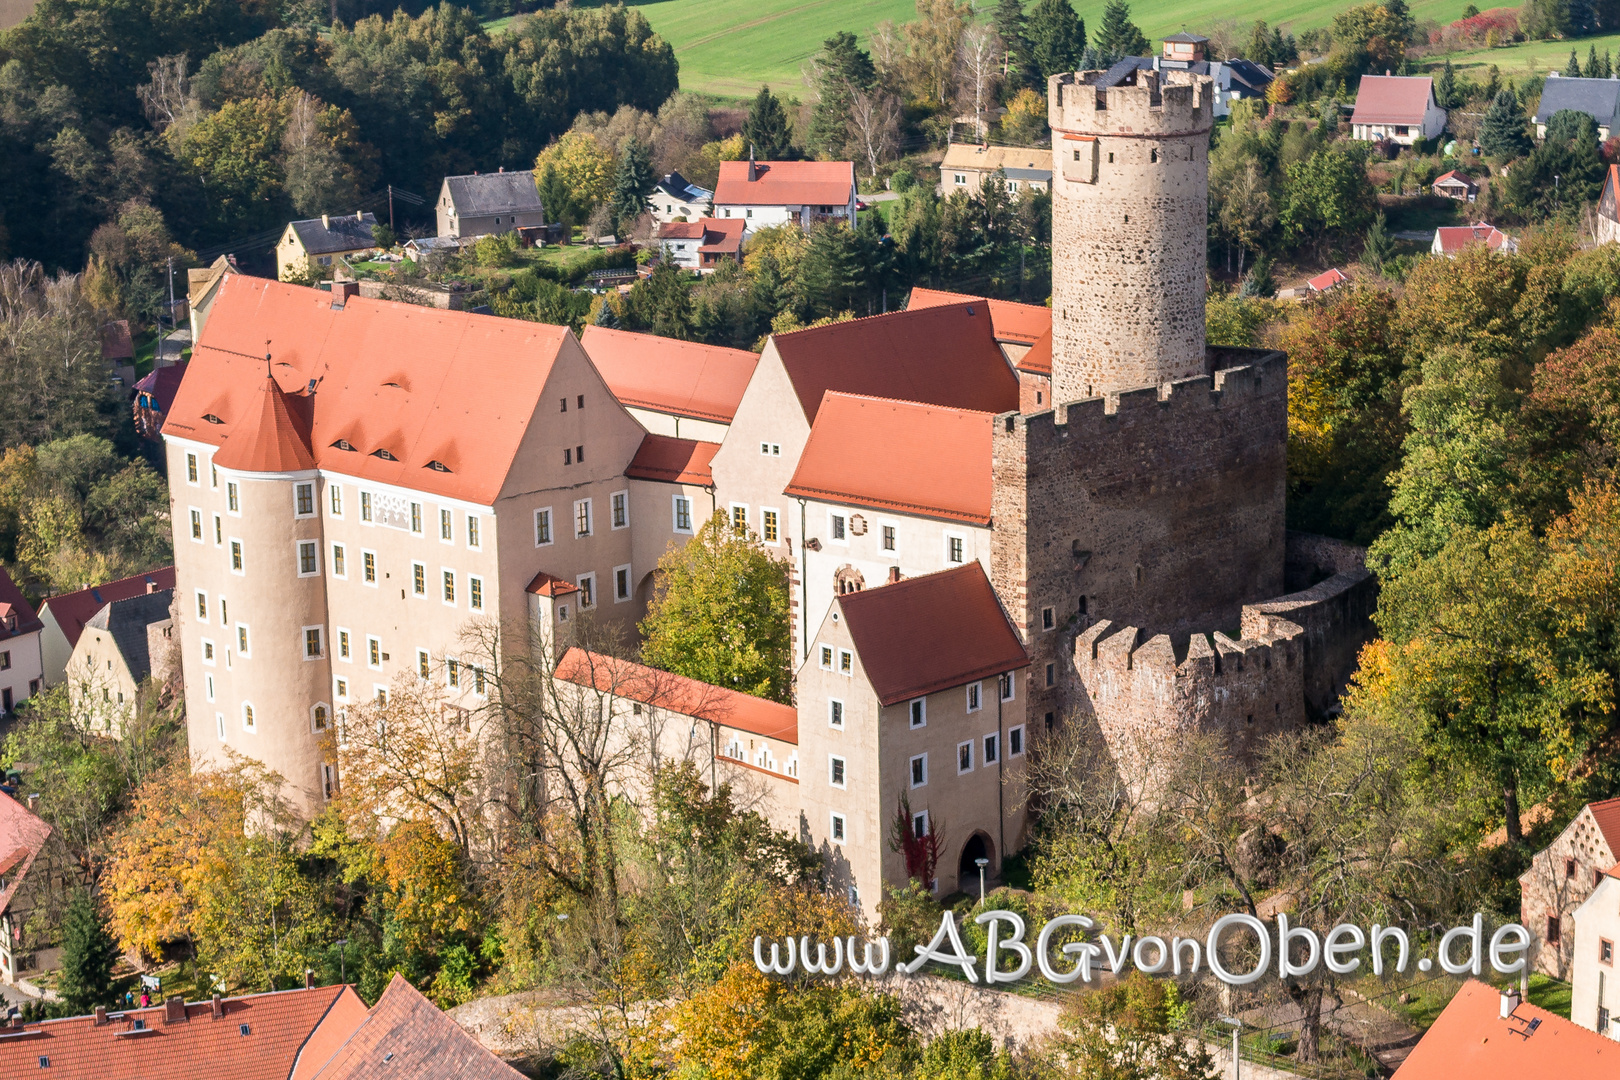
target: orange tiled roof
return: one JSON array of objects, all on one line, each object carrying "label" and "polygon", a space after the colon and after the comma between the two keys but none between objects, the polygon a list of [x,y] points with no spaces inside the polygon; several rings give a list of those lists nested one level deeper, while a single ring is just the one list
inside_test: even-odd
[{"label": "orange tiled roof", "polygon": [[907,310],[961,303],[988,303],[996,338],[1009,343],[1031,345],[1051,330],[1051,311],[1048,307],[923,288],[913,288],[908,301]]},{"label": "orange tiled roof", "polygon": [[705,218],[700,222],[704,227],[703,244],[699,249],[700,253],[711,253],[740,255],[746,223],[744,219],[723,219]]},{"label": "orange tiled roof", "polygon": [[1330,268],[1329,270],[1315,277],[1309,279],[1307,283],[1310,288],[1319,292],[1326,291],[1350,279],[1336,268]]},{"label": "orange tiled roof", "polygon": [[301,1067],[299,1080],[306,1075],[312,1080],[480,1080],[521,1080],[522,1075],[496,1057],[396,972],[382,996],[339,1049],[316,1072],[305,1074]]},{"label": "orange tiled roof", "polygon": [[10,796],[0,793],[0,912],[4,912],[52,831],[51,826]]},{"label": "orange tiled roof", "polygon": [[981,302],[904,311],[827,325],[774,336],[773,341],[807,420],[812,422],[827,390],[995,413],[1018,409],[1018,382],[994,336],[991,317]]},{"label": "orange tiled roof", "polygon": [[[300,409],[308,409],[309,450],[316,467],[488,506],[496,500],[537,406],[540,393],[568,331],[537,323],[354,297],[335,310],[330,294],[316,289],[231,274],[221,283],[202,337],[163,427],[164,434],[220,447],[232,460],[259,462],[261,451],[224,450],[234,436],[263,449],[266,423],[284,439],[283,419],[265,399],[266,351],[272,355],[271,372],[296,429]],[[270,460],[290,449],[280,442]]]},{"label": "orange tiled roof", "polygon": [[1472,225],[1441,227],[1436,230],[1442,252],[1457,252],[1470,244],[1478,242],[1483,243],[1492,250],[1498,250],[1508,243],[1508,236],[1493,226],[1483,222]]},{"label": "orange tiled roof", "polygon": [[42,603],[42,612],[49,610],[70,647],[75,647],[87,620],[111,602],[175,587],[175,567],[170,566],[52,597]]},{"label": "orange tiled roof", "polygon": [[1030,661],[978,561],[964,566],[840,596],[837,601],[857,649],[865,676],[885,706],[1025,667]]},{"label": "orange tiled roof", "polygon": [[[1511,1020],[1500,1017],[1500,992],[1472,978],[1465,983],[1397,1070],[1396,1080],[1572,1080],[1613,1076],[1620,1072],[1620,1044],[1526,1002],[1518,1005]],[[1523,1035],[1531,1021],[1539,1021],[1533,1034]]]},{"label": "orange tiled roof", "polygon": [[793,162],[768,162],[732,161],[720,163],[719,177],[712,202],[716,205],[847,205],[855,192],[854,166],[852,162],[797,161]]},{"label": "orange tiled roof", "polygon": [[[364,1009],[350,986],[331,986],[242,996],[222,1000],[223,1017],[214,1019],[210,1002],[185,1004],[183,1021],[167,1022],[164,1005],[109,1014],[105,1023],[98,1024],[94,1015],[24,1024],[21,1034],[0,1034],[0,1077],[41,1076],[56,1080],[217,1080],[288,1080],[303,1044],[342,998]],[[135,1030],[134,1020],[144,1021],[145,1030]]]},{"label": "orange tiled roof", "polygon": [[828,391],[824,398],[785,494],[984,525],[991,521],[991,486],[992,414]]},{"label": "orange tiled roof", "polygon": [[0,567],[0,607],[4,607],[4,618],[0,618],[0,640],[35,632],[43,628],[43,623],[20,589],[3,567]]},{"label": "orange tiled roof", "polygon": [[546,596],[557,596],[580,591],[577,585],[543,571],[534,577],[526,588],[526,592]]},{"label": "orange tiled roof", "polygon": [[1052,372],[1052,333],[1050,328],[1043,334],[1016,364],[1017,370],[1031,374],[1049,376]]},{"label": "orange tiled roof", "polygon": [[624,473],[630,478],[705,486],[713,486],[711,462],[720,447],[718,443],[676,438],[648,433]]},{"label": "orange tiled roof", "polygon": [[569,649],[558,663],[557,678],[630,700],[766,737],[797,745],[797,713],[794,707],[627,661],[616,659],[575,647]]},{"label": "orange tiled roof", "polygon": [[730,423],[759,359],[750,351],[713,346],[653,335],[591,326],[586,327],[581,340],[594,365],[618,400],[625,405],[699,419]]},{"label": "orange tiled roof", "polygon": [[1595,823],[1602,834],[1613,856],[1620,859],[1620,797],[1588,804]]},{"label": "orange tiled roof", "polygon": [[297,416],[273,378],[267,376],[263,381],[258,404],[249,406],[241,423],[237,425],[232,437],[215,455],[214,462],[221,467],[243,472],[295,472],[314,469],[314,459],[309,446],[307,408],[297,410],[305,415]]}]

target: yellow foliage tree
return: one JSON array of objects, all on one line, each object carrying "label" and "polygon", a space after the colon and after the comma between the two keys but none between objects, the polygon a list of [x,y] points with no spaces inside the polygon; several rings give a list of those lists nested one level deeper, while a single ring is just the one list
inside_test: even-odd
[{"label": "yellow foliage tree", "polygon": [[535,162],[535,174],[540,177],[548,167],[553,168],[576,200],[584,207],[593,207],[606,199],[611,193],[616,167],[614,156],[590,133],[570,130],[540,153]]}]

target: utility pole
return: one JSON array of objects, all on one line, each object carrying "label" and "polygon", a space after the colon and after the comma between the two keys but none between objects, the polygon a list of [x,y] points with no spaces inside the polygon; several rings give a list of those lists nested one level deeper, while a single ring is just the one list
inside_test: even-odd
[{"label": "utility pole", "polygon": [[394,216],[393,189],[391,184],[388,184],[388,191],[389,219],[389,227],[391,231],[394,229]]}]

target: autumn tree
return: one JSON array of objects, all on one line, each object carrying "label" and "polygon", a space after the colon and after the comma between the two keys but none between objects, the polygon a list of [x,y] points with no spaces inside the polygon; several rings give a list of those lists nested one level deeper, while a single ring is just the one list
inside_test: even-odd
[{"label": "autumn tree", "polygon": [[[570,130],[549,146],[537,158],[534,165],[535,175],[543,178],[549,170],[555,174],[583,219],[595,207],[611,196],[615,172],[615,164],[612,154],[600,144],[594,135]],[[554,220],[563,220],[558,214],[548,208]]]},{"label": "autumn tree", "polygon": [[971,107],[975,120],[975,137],[982,139],[988,134],[983,114],[992,102],[996,87],[1001,81],[1005,47],[995,29],[987,24],[973,24],[962,33],[958,50],[957,67],[958,96],[964,105]]},{"label": "autumn tree", "polygon": [[1179,1016],[1185,1009],[1175,983],[1134,974],[1105,989],[1073,997],[1063,1011],[1051,1052],[1074,1076],[1098,1080],[1212,1080],[1216,1076],[1213,1060],[1206,1045],[1177,1031]]}]

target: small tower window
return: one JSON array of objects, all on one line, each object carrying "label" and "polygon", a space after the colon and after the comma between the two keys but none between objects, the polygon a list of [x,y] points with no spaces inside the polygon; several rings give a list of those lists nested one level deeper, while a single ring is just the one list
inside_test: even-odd
[{"label": "small tower window", "polygon": [[1157,163],[1158,159],[1158,153],[1156,149],[1150,150],[1150,163]]}]

